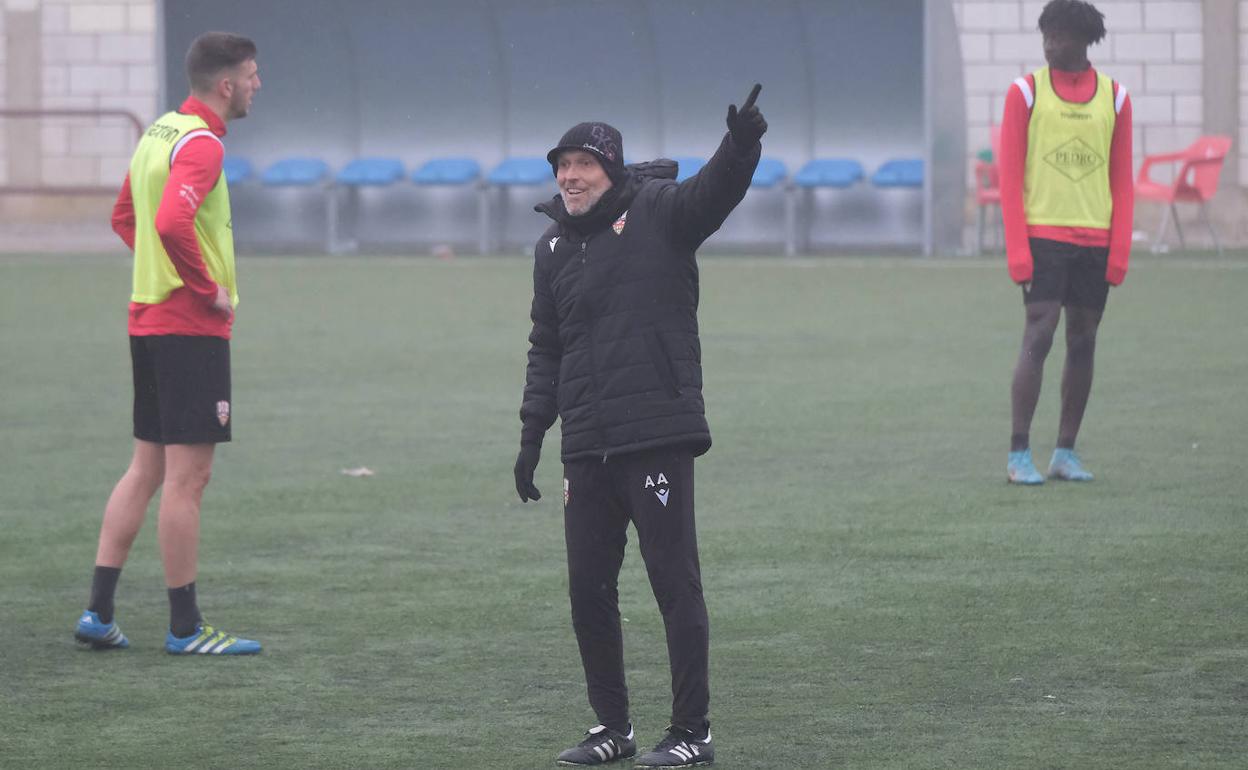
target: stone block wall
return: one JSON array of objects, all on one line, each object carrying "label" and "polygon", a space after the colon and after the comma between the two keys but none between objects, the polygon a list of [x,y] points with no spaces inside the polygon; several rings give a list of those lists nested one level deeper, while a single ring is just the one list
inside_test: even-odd
[{"label": "stone block wall", "polygon": [[[0,99],[7,108],[106,109],[130,112],[144,125],[156,116],[159,88],[156,0],[0,0]],[[123,177],[137,136],[134,126],[125,118],[52,117],[36,120],[0,119],[0,184],[45,185],[117,186]]]},{"label": "stone block wall", "polygon": [[[0,0],[0,104],[11,107],[119,109],[130,111],[144,124],[156,116],[162,79],[157,0]],[[1103,0],[1096,5],[1106,14],[1109,37],[1089,52],[1094,64],[1126,85],[1134,104],[1136,169],[1144,155],[1183,148],[1202,133],[1213,102],[1206,104],[1209,39],[1205,16],[1238,18],[1238,49],[1229,55],[1238,80],[1237,125],[1232,178],[1248,183],[1248,149],[1240,139],[1248,122],[1248,0]],[[1037,22],[1044,0],[952,0],[963,55],[968,125],[968,182],[975,153],[989,145],[990,126],[999,122],[1006,90],[1014,78],[1044,64]],[[0,185],[117,185],[123,175],[134,143],[134,129],[119,119],[56,118],[39,120],[0,119]],[[1231,237],[1248,240],[1247,196],[1242,193],[1220,200],[1223,220],[1232,220]],[[10,202],[0,200],[0,220],[14,210]],[[968,221],[974,216],[968,201]]]},{"label": "stone block wall", "polygon": [[[1203,133],[1203,0],[1107,0],[1094,3],[1106,15],[1107,38],[1088,52],[1093,65],[1125,85],[1133,104],[1135,168],[1144,155],[1173,151],[1187,146]],[[1045,0],[954,0],[954,12],[960,29],[967,96],[968,146],[971,156],[989,145],[990,126],[1000,123],[1006,92],[1012,79],[1045,65],[1037,22]]]}]

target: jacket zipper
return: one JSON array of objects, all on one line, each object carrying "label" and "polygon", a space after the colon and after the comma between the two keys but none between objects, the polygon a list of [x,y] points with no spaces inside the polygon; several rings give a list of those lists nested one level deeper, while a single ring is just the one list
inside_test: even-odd
[{"label": "jacket zipper", "polygon": [[[595,392],[598,392],[598,383],[596,361],[594,354],[594,348],[592,334],[591,335],[589,347],[589,352],[591,360],[591,371],[593,375]],[[587,240],[582,240],[580,249],[581,253],[580,256],[583,270],[587,267]],[[605,447],[605,436],[602,431],[597,409],[595,409],[595,421],[598,422],[600,437],[604,446]],[[604,465],[608,459],[609,450],[604,448],[602,459]]]}]

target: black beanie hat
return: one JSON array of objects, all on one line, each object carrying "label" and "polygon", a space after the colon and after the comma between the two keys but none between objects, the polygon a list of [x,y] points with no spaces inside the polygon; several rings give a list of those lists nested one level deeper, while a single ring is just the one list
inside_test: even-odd
[{"label": "black beanie hat", "polygon": [[618,182],[624,173],[624,167],[622,147],[622,137],[619,131],[608,124],[600,122],[585,122],[576,125],[567,131],[560,140],[558,145],[546,155],[552,167],[552,172],[557,173],[557,163],[559,154],[567,150],[584,150],[595,156],[613,183]]}]

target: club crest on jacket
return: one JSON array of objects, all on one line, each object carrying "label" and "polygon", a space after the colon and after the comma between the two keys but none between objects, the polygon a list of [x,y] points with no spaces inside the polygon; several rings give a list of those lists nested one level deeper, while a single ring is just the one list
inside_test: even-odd
[{"label": "club crest on jacket", "polygon": [[612,228],[617,235],[620,235],[625,227],[628,212],[626,211],[613,223]]},{"label": "club crest on jacket", "polygon": [[230,406],[229,402],[224,400],[216,402],[216,409],[218,422],[223,427],[228,423],[230,415]]}]

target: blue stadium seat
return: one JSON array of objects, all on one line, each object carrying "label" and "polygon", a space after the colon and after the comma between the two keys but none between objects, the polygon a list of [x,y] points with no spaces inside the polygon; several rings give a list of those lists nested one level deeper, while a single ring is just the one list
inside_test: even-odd
[{"label": "blue stadium seat", "polygon": [[366,157],[353,160],[337,173],[335,180],[338,184],[353,186],[383,186],[392,184],[404,178],[406,172],[403,164],[399,159],[391,157]]},{"label": "blue stadium seat", "polygon": [[[386,187],[404,179],[406,175],[405,165],[398,158],[373,156],[357,158],[351,161],[334,176],[334,183],[346,191],[347,203],[351,211],[357,215],[361,205],[358,189],[368,187]],[[327,249],[331,254],[357,250],[359,244],[349,231],[345,237],[339,237],[343,229],[338,188],[331,188],[328,192],[327,224],[328,228]]]},{"label": "blue stadium seat", "polygon": [[513,157],[502,160],[489,174],[487,180],[490,184],[504,186],[532,186],[553,182],[553,175],[550,163],[544,157]]},{"label": "blue stadium seat", "polygon": [[[516,186],[533,187],[548,185],[553,189],[555,181],[551,165],[544,157],[511,157],[505,159],[492,169],[486,177],[487,186],[482,186],[480,214],[480,245],[482,253],[489,253],[502,242],[506,224],[509,205],[508,189]],[[491,212],[491,197],[495,197],[498,205],[497,213]]]},{"label": "blue stadium seat", "polygon": [[459,186],[476,184],[478,195],[478,246],[480,253],[486,253],[489,247],[489,192],[485,185],[477,184],[481,177],[481,166],[475,159],[464,157],[432,158],[412,172],[410,179],[413,184],[421,186]]},{"label": "blue stadium seat", "polygon": [[226,156],[223,158],[222,169],[226,178],[227,184],[232,185],[246,181],[252,177],[253,173],[253,167],[249,160],[245,158],[237,156]]},{"label": "blue stadium seat", "polygon": [[431,159],[414,171],[411,176],[411,182],[420,185],[455,185],[466,184],[476,181],[480,176],[480,167],[477,161],[471,158],[453,157]]},{"label": "blue stadium seat", "polygon": [[328,163],[320,159],[303,157],[295,157],[277,161],[266,169],[261,176],[262,183],[271,186],[310,186],[323,182],[329,173]]},{"label": "blue stadium seat", "polygon": [[806,188],[823,187],[848,188],[864,178],[865,174],[861,163],[853,159],[841,158],[820,158],[809,161],[796,174],[793,181],[797,186]]},{"label": "blue stadium seat", "polygon": [[[325,194],[324,204],[326,208],[326,250],[332,252],[337,239],[336,233],[337,225],[336,196],[332,194],[332,188],[327,191],[324,184],[330,175],[329,165],[322,159],[306,157],[292,157],[280,160],[267,167],[260,176],[261,183],[267,187],[304,188],[316,188],[317,193]],[[297,191],[301,196],[304,191]]]},{"label": "blue stadium seat", "polygon": [[694,156],[677,156],[672,158],[678,165],[677,181],[682,182],[691,177],[697,174],[706,163],[706,159]]},{"label": "blue stadium seat", "polygon": [[912,158],[893,159],[886,162],[878,168],[871,178],[872,185],[883,188],[922,188],[924,180],[923,175],[924,169],[922,159]]},{"label": "blue stadium seat", "polygon": [[[793,177],[793,186],[789,188],[786,204],[786,236],[785,253],[790,256],[795,255],[800,246],[803,250],[807,246],[813,213],[813,193],[816,188],[827,188],[848,189],[863,179],[865,174],[862,164],[856,160],[848,158],[816,158],[807,162]],[[799,192],[803,199],[805,214],[801,225],[802,235],[799,245],[798,204]]]},{"label": "blue stadium seat", "polygon": [[769,157],[764,157],[760,159],[752,178],[751,186],[766,189],[772,188],[783,182],[787,175],[787,167],[780,159]]}]

